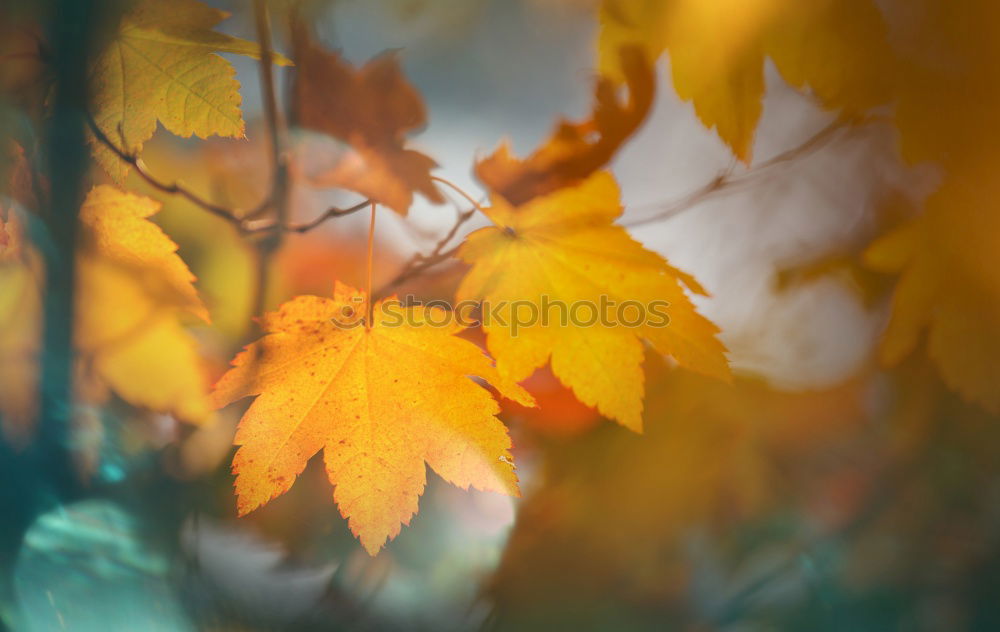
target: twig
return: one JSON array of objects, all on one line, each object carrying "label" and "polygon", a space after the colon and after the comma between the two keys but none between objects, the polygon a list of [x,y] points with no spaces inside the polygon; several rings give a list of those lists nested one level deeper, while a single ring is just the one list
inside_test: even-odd
[{"label": "twig", "polygon": [[471,219],[476,211],[485,213],[481,207],[474,199],[461,189],[450,182],[444,179],[432,176],[432,180],[438,181],[451,187],[468,201],[472,204],[472,208],[458,213],[456,217],[456,221],[446,234],[435,246],[431,253],[424,259],[441,255],[443,248],[454,238],[461,226]]},{"label": "twig", "polygon": [[260,208],[269,208],[272,200],[267,199],[257,208],[248,212],[243,212],[213,203],[187,188],[178,182],[167,182],[158,178],[150,172],[143,161],[137,154],[128,152],[120,148],[100,129],[92,115],[88,113],[87,118],[88,126],[98,141],[105,146],[120,159],[132,166],[135,170],[148,184],[165,193],[182,197],[199,207],[231,223],[242,232],[244,232],[242,223],[244,217],[257,213]]},{"label": "twig", "polygon": [[660,206],[660,210],[653,215],[624,222],[625,227],[636,227],[666,220],[694,207],[710,198],[723,192],[752,182],[777,166],[800,158],[815,152],[843,130],[867,122],[860,119],[839,118],[818,132],[801,144],[755,166],[750,170],[735,176],[731,167],[717,175],[713,179],[689,193],[673,201]]},{"label": "twig", "polygon": [[444,249],[454,238],[461,227],[473,217],[476,211],[484,212],[481,206],[466,192],[446,179],[433,176],[431,179],[450,187],[472,204],[472,207],[457,214],[455,222],[449,230],[437,243],[429,254],[415,253],[406,263],[401,271],[389,282],[379,290],[378,294],[380,295],[421,274],[427,270],[453,257],[460,247],[455,246],[447,250]]},{"label": "twig", "polygon": [[[275,211],[277,223],[280,227],[286,224],[288,213],[289,176],[286,150],[287,146],[287,130],[283,119],[278,109],[277,98],[273,74],[273,54],[270,18],[266,0],[254,0],[254,11],[260,50],[259,66],[266,125],[268,132],[273,173],[272,191],[269,197]],[[280,231],[275,234],[275,248],[280,244],[281,236]]]},{"label": "twig", "polygon": [[453,257],[458,252],[460,244],[444,251],[445,246],[453,239],[461,226],[473,216],[475,209],[470,209],[459,214],[454,224],[445,236],[435,246],[429,254],[416,253],[406,263],[400,273],[378,291],[378,295],[384,295],[384,293],[421,274],[427,270]]},{"label": "twig", "polygon": [[[97,140],[123,161],[129,164],[145,182],[161,192],[182,197],[202,209],[229,222],[242,234],[248,235],[268,233],[278,230],[279,224],[273,221],[254,226],[255,218],[273,206],[270,196],[252,210],[244,211],[213,203],[187,188],[178,181],[168,182],[153,175],[138,155],[126,152],[113,143],[97,125],[89,113],[86,122]],[[367,199],[347,208],[331,207],[315,219],[306,223],[286,225],[281,229],[285,232],[305,233],[317,227],[329,219],[349,215],[367,207],[371,203]]]},{"label": "twig", "polygon": [[443,184],[447,186],[464,198],[472,205],[473,209],[485,213],[478,202],[473,198],[463,189],[449,180],[438,176],[430,176],[430,180]]},{"label": "twig", "polygon": [[[778,165],[789,162],[814,152],[847,127],[859,124],[860,120],[841,118],[827,126],[795,148],[785,151],[762,163],[745,173],[733,176],[733,168],[727,169],[702,186],[667,205],[655,215],[623,223],[629,228],[665,220],[693,207],[712,196],[724,191],[750,182]],[[473,204],[473,208],[459,214],[455,223],[429,254],[416,254],[407,261],[400,273],[380,290],[379,295],[392,289],[452,257],[458,251],[458,246],[444,251],[445,246],[454,238],[460,227],[472,217],[476,210],[483,211],[477,202],[461,188],[442,178],[431,177],[436,181],[449,186]]]},{"label": "twig", "polygon": [[377,296],[383,296],[387,291],[391,290],[405,282],[422,274],[427,270],[440,264],[454,256],[457,252],[460,246],[456,246],[446,251],[433,253],[429,255],[416,254],[409,260],[400,273],[377,292]]},{"label": "twig", "polygon": [[372,299],[372,279],[374,252],[374,241],[376,221],[376,203],[373,201],[370,206],[370,220],[367,244],[366,271],[367,271],[365,293],[366,291],[366,309],[365,326],[366,330],[370,330],[373,325],[373,308],[374,302]]},{"label": "twig", "polygon": [[[271,191],[269,197],[274,213],[274,224],[278,227],[285,227],[289,211],[288,207],[290,188],[286,149],[287,143],[287,131],[278,109],[272,66],[273,56],[270,16],[266,0],[253,0],[254,12],[258,41],[260,48],[259,68],[266,126],[268,131],[272,172]],[[266,296],[270,278],[270,266],[274,253],[280,249],[284,235],[281,229],[267,232],[257,244],[256,279],[251,316],[262,314],[266,307]]]},{"label": "twig", "polygon": [[[332,207],[319,216],[314,220],[300,224],[289,224],[284,227],[284,232],[306,233],[317,227],[329,219],[349,215],[361,210],[368,208],[373,201],[369,199],[366,199],[346,208]],[[264,227],[264,230],[273,230],[273,225]],[[257,232],[263,229],[252,229],[247,232]]]}]

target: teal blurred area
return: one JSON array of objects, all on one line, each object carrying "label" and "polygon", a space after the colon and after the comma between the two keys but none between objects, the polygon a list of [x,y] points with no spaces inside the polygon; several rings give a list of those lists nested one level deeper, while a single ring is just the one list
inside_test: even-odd
[{"label": "teal blurred area", "polygon": [[86,500],[53,510],[40,516],[28,530],[14,569],[14,603],[7,619],[13,629],[35,632],[66,630],[122,632],[137,630],[169,632],[188,632],[198,629],[190,620],[178,600],[169,576],[171,565],[164,553],[150,550],[145,543],[133,517],[110,501]]}]

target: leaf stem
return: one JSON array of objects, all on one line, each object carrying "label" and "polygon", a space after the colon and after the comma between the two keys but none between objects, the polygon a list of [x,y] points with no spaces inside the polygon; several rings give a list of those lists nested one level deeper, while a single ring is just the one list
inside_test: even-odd
[{"label": "leaf stem", "polygon": [[367,279],[366,292],[367,316],[365,321],[367,330],[371,330],[373,318],[373,308],[374,298],[372,294],[372,279],[373,261],[374,239],[376,212],[376,203],[371,200],[370,205],[371,210],[370,215],[370,222],[367,247]]},{"label": "leaf stem", "polygon": [[178,181],[168,182],[159,178],[152,173],[138,155],[126,152],[112,142],[88,113],[88,125],[95,138],[119,158],[133,167],[138,175],[149,185],[163,193],[180,196],[198,207],[232,224],[237,231],[244,235],[266,234],[278,230],[288,232],[305,233],[317,227],[329,219],[346,216],[368,207],[369,203],[367,199],[347,208],[331,207],[315,219],[301,224],[291,224],[280,226],[276,221],[268,221],[258,224],[255,219],[272,208],[272,201],[269,196],[253,209],[245,211],[213,203],[188,188]]},{"label": "leaf stem", "polygon": [[449,187],[469,202],[475,209],[484,214],[486,214],[482,207],[463,189],[451,181],[441,177],[431,175],[430,179]]},{"label": "leaf stem", "polygon": [[169,182],[158,178],[150,172],[138,154],[129,153],[119,147],[100,129],[92,115],[88,113],[87,122],[91,132],[98,141],[106,147],[120,159],[132,166],[141,178],[153,187],[164,193],[180,196],[199,207],[235,225],[242,233],[242,217],[259,214],[259,209],[270,207],[270,200],[265,200],[257,208],[245,212],[216,204],[200,196],[177,181]]}]

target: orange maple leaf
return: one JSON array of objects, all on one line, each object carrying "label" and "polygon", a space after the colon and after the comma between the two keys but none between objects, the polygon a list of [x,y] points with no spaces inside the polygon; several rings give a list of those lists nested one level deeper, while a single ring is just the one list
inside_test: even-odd
[{"label": "orange maple leaf", "polygon": [[360,313],[367,300],[365,294],[337,282],[333,298],[299,296],[263,318],[263,327],[268,334],[242,351],[217,385],[213,396],[218,407],[248,396],[258,396],[241,420],[235,441],[240,447],[233,460],[238,511],[242,516],[288,490],[312,456],[322,449],[330,482],[335,485],[334,500],[366,550],[373,555],[413,517],[426,481],[425,461],[443,478],[455,485],[518,495],[517,482],[509,451],[511,444],[506,429],[496,417],[500,407],[490,393],[469,378],[481,376],[508,398],[531,405],[531,396],[514,383],[504,380],[477,346],[453,335],[462,327],[445,321],[448,314],[438,308],[405,308],[392,298],[374,304],[372,328],[367,328],[351,315]]},{"label": "orange maple leaf", "polygon": [[296,32],[294,54],[297,65],[293,90],[294,108],[299,125],[326,133],[349,144],[353,149],[329,171],[314,179],[314,184],[350,189],[379,202],[405,216],[412,203],[414,192],[418,192],[434,203],[443,203],[444,199],[431,180],[430,171],[438,165],[424,153],[405,148],[407,133],[426,125],[426,111],[419,93],[405,78],[394,53],[384,53],[357,70],[335,53],[324,50],[312,41],[304,29],[298,28]]},{"label": "orange maple leaf", "polygon": [[596,82],[594,110],[590,119],[575,123],[560,121],[551,137],[530,156],[522,160],[511,155],[509,145],[505,142],[493,154],[477,163],[475,169],[476,176],[492,190],[504,196],[511,204],[520,205],[531,199],[580,182],[607,164],[624,141],[634,133],[645,119],[654,99],[656,82],[654,71],[640,48],[633,46],[621,49],[621,64],[630,95],[624,103],[620,101],[616,84],[611,79],[601,78]]}]

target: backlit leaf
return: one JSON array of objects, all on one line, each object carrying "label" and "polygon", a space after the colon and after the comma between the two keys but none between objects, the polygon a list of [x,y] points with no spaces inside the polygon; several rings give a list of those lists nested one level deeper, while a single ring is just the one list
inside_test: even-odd
[{"label": "backlit leaf", "polygon": [[[574,188],[560,190],[515,208],[495,193],[487,213],[495,225],[472,233],[457,255],[472,266],[458,290],[457,300],[485,300],[483,325],[489,349],[502,376],[520,382],[551,360],[552,372],[583,402],[634,430],[640,431],[643,393],[643,339],[647,340],[661,353],[670,355],[682,366],[710,376],[729,378],[724,346],[716,339],[717,327],[697,313],[681,284],[696,292],[704,292],[691,277],[671,267],[661,256],[644,248],[613,222],[621,213],[618,187],[610,173],[599,172]],[[615,304],[605,317],[604,301]],[[663,310],[670,320],[665,325],[658,312]],[[564,307],[545,308],[555,302]]]},{"label": "backlit leaf", "polygon": [[[170,414],[192,423],[205,422],[210,416],[205,378],[194,340],[178,319],[185,312],[206,320],[208,315],[192,285],[193,277],[176,252],[176,245],[148,218],[160,208],[158,202],[104,185],[92,189],[80,210],[81,245],[77,257],[75,343],[78,353],[78,396],[91,403],[105,399],[108,387],[132,405]],[[40,337],[42,263],[34,247],[26,247],[20,258],[0,264],[0,320],[6,323],[0,338],[0,355],[6,380],[2,380],[0,410],[8,423],[7,434],[28,435],[36,411],[35,390]]]},{"label": "backlit leaf", "polygon": [[576,123],[561,120],[552,136],[530,156],[522,160],[512,156],[508,144],[503,144],[490,156],[478,162],[475,167],[476,176],[492,190],[504,196],[511,204],[520,205],[531,199],[580,182],[607,165],[620,147],[642,124],[652,104],[655,93],[655,73],[639,47],[628,47],[621,50],[621,63],[628,89],[628,99],[622,104],[615,83],[605,78],[598,79],[595,89],[595,105],[590,119]]},{"label": "backlit leaf", "polygon": [[239,514],[246,514],[288,490],[311,457],[322,449],[329,479],[335,487],[334,500],[367,551],[373,555],[413,517],[426,482],[425,463],[454,485],[517,495],[517,481],[510,458],[510,440],[502,423],[495,416],[500,408],[489,392],[469,378],[480,376],[510,398],[529,405],[532,399],[523,389],[503,379],[477,346],[453,335],[460,330],[441,309],[404,308],[392,299],[375,304],[372,328],[362,326],[359,317],[367,299],[363,293],[338,283],[333,298],[299,296],[263,318],[266,335],[243,351],[217,385],[213,396],[219,407],[247,396],[257,396],[241,421],[235,441],[240,447],[233,461]]},{"label": "backlit leaf", "polygon": [[[241,98],[233,66],[216,53],[223,52],[259,57],[260,50],[256,43],[225,35],[211,30],[229,14],[194,0],[144,0],[123,17],[116,34],[97,56],[90,73],[92,112],[96,124],[111,141],[126,152],[135,153],[152,137],[158,122],[174,134],[186,137],[193,135],[203,138],[213,135],[243,137],[244,123],[240,109]],[[95,157],[116,182],[123,183],[129,167],[95,138],[91,138]],[[287,59],[277,55],[276,62],[287,64]]]},{"label": "backlit leaf", "polygon": [[893,295],[892,316],[881,346],[881,359],[888,367],[897,365],[917,348],[926,331],[926,348],[949,387],[994,413],[1000,413],[1000,353],[1000,269],[990,260],[1000,249],[1000,217],[988,206],[995,199],[983,189],[984,183],[995,181],[991,174],[977,178],[971,172],[951,179],[929,199],[925,213],[875,241],[865,254],[866,262],[875,270],[901,275]]},{"label": "backlit leaf", "polygon": [[764,60],[771,58],[786,81],[798,88],[811,90],[825,107],[855,114],[890,99],[892,51],[887,42],[885,25],[876,4],[867,0],[604,0],[600,13],[601,27],[598,45],[600,70],[611,78],[623,78],[619,52],[622,46],[641,44],[652,61],[668,50],[675,89],[682,99],[692,101],[697,115],[707,127],[714,128],[740,159],[750,162],[754,133],[761,114],[764,91]]}]

